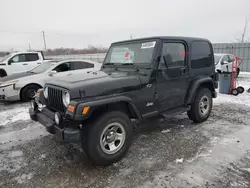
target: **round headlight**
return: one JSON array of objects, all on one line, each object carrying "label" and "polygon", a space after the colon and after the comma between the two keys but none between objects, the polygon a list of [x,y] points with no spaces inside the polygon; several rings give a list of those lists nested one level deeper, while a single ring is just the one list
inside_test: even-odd
[{"label": "round headlight", "polygon": [[62,97],[63,100],[63,104],[67,107],[69,105],[70,101],[70,96],[69,92],[65,91]]},{"label": "round headlight", "polygon": [[45,87],[43,91],[44,96],[47,100],[48,96],[48,87]]}]

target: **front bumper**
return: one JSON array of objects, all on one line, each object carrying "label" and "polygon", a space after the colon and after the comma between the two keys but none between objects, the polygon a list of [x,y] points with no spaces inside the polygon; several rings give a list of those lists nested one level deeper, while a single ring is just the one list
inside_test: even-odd
[{"label": "front bumper", "polygon": [[20,100],[20,90],[18,89],[14,89],[14,86],[12,85],[11,85],[4,87],[0,87],[0,101],[16,101]]},{"label": "front bumper", "polygon": [[[80,130],[79,128],[75,128],[67,127],[65,118],[62,120],[62,124],[60,126],[56,125],[54,118],[55,113],[51,111],[45,107],[41,110],[34,110],[34,108],[30,108],[29,110],[30,118],[35,121],[37,121],[47,128],[46,129],[49,133],[54,134],[59,141],[76,142],[80,142]],[[64,128],[59,128],[62,127]]]}]

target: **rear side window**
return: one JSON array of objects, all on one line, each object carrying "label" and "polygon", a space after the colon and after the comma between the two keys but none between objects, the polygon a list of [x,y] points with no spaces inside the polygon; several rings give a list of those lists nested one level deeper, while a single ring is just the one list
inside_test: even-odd
[{"label": "rear side window", "polygon": [[39,60],[38,54],[34,53],[29,53],[31,54],[26,54],[26,61],[35,61]]},{"label": "rear side window", "polygon": [[202,41],[196,41],[192,43],[191,63],[191,68],[193,69],[197,69],[204,68],[212,66],[213,59],[212,58],[212,51],[208,42]]},{"label": "rear side window", "polygon": [[89,68],[93,68],[95,66],[91,63],[83,62],[75,62],[73,63],[74,65],[74,70],[85,69]]}]

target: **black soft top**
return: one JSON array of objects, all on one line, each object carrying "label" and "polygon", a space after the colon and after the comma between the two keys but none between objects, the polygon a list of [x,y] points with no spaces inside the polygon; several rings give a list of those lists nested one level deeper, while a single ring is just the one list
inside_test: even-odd
[{"label": "black soft top", "polygon": [[146,40],[182,40],[187,42],[188,43],[194,41],[200,40],[210,42],[208,43],[212,43],[207,39],[203,38],[191,37],[173,36],[157,36],[153,37],[139,38],[137,39],[127,40],[111,43],[113,44],[126,43]]}]

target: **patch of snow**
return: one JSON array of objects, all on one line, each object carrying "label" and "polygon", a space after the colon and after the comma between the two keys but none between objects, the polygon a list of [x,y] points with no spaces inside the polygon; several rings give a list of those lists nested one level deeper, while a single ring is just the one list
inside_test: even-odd
[{"label": "patch of snow", "polygon": [[26,182],[26,181],[31,179],[34,175],[31,173],[27,174],[23,174],[20,176],[14,178],[14,180],[18,181],[17,182],[17,183],[22,184]]},{"label": "patch of snow", "polygon": [[246,171],[250,173],[250,168],[241,168],[241,170]]},{"label": "patch of snow", "polygon": [[15,151],[11,151],[11,153],[9,155],[10,158],[19,157],[23,155],[23,152],[21,150],[17,150]]},{"label": "patch of snow", "polygon": [[46,158],[46,154],[42,154],[39,158],[39,159],[43,159]]},{"label": "patch of snow", "polygon": [[162,130],[161,133],[170,133],[171,132],[170,129],[164,129],[166,130]]},{"label": "patch of snow", "polygon": [[8,124],[13,123],[20,120],[26,120],[30,119],[28,111],[28,108],[26,107],[19,107],[17,108],[12,109],[5,111],[1,111],[0,113],[0,117],[1,121],[0,126],[4,126]]},{"label": "patch of snow", "polygon": [[183,163],[183,159],[184,160],[182,157],[181,159],[177,159],[174,161],[178,164],[179,163]]}]

